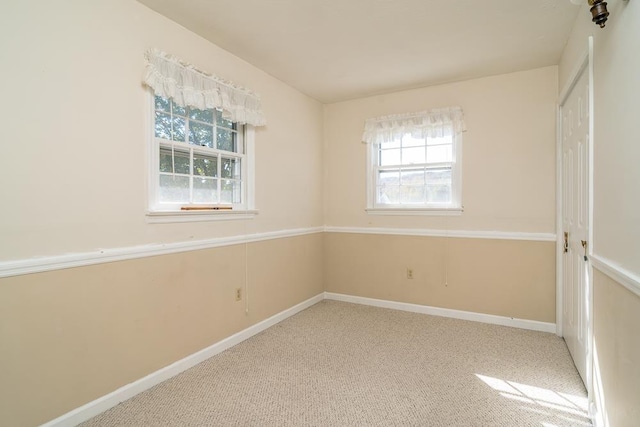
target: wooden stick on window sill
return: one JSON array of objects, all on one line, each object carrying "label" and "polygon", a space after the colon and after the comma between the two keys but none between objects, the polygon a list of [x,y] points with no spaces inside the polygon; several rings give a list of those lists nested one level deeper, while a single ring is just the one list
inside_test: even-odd
[{"label": "wooden stick on window sill", "polygon": [[180,210],[187,211],[208,210],[232,210],[232,206],[182,206]]}]

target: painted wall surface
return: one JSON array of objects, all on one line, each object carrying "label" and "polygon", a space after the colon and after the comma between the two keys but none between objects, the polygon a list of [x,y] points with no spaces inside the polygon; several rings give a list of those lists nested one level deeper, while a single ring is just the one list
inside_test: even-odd
[{"label": "painted wall surface", "polygon": [[[544,68],[342,102],[325,106],[325,221],[327,225],[349,227],[378,227],[509,231],[555,233],[555,136],[557,85],[557,66]],[[461,106],[464,111],[467,130],[463,135],[462,172],[463,176],[462,193],[464,212],[461,216],[446,217],[420,216],[380,216],[366,214],[366,145],[360,142],[366,118],[390,114],[413,112],[448,106]]]},{"label": "painted wall surface", "polygon": [[[0,212],[0,261],[157,243],[177,242],[233,235],[322,225],[322,106],[317,102],[133,0],[67,0],[52,2],[28,0],[4,4],[0,16],[0,62],[4,65],[0,81],[2,126],[3,154],[0,158],[3,208]],[[142,84],[145,50],[155,46],[220,77],[260,93],[268,124],[256,132],[256,206],[260,213],[254,220],[166,224],[146,223],[148,142],[150,132],[148,92]]]},{"label": "painted wall surface", "polygon": [[[555,243],[551,242],[386,235],[346,233],[325,233],[325,290],[330,292],[452,309],[545,322],[555,323]],[[407,269],[413,270],[413,279],[407,278]]]},{"label": "painted wall surface", "polygon": [[603,426],[612,427],[636,427],[640,418],[640,338],[640,298],[605,275],[596,270],[594,276],[594,339],[595,377],[594,392],[595,398],[600,400],[599,406],[605,408],[602,415]]},{"label": "painted wall surface", "polygon": [[[572,32],[559,67],[560,89],[566,86],[587,47],[588,36],[594,35],[594,196],[593,205],[594,239],[592,246],[594,254],[614,268],[621,268],[638,281],[640,274],[640,199],[638,195],[640,147],[637,136],[637,125],[640,112],[640,59],[637,54],[640,50],[640,4],[636,1],[610,0],[608,6],[611,14],[605,28],[601,29],[592,24],[587,5],[583,6]],[[639,326],[640,298],[597,270],[594,273],[594,346],[597,353],[594,367],[595,395],[606,426],[636,426],[640,417],[638,407],[640,400],[640,373],[637,362],[640,358],[640,331]]]},{"label": "painted wall surface", "polygon": [[[213,344],[323,291],[322,233],[168,255],[0,279],[0,426],[34,426],[55,418]],[[245,298],[236,303],[234,290],[241,288]]]}]

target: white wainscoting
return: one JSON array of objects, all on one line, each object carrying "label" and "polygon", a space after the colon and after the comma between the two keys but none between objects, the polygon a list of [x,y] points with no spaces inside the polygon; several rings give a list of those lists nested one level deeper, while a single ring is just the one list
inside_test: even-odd
[{"label": "white wainscoting", "polygon": [[253,234],[224,237],[192,241],[156,244],[119,248],[106,249],[88,252],[27,259],[21,260],[0,262],[0,278],[90,265],[118,261],[190,251],[206,249],[275,239],[292,237],[323,232],[325,227],[317,227],[283,230]]},{"label": "white wainscoting", "polygon": [[397,235],[408,236],[444,237],[459,238],[475,238],[486,239],[509,240],[542,241],[556,241],[556,233],[550,233],[510,232],[501,231],[467,230],[420,229],[389,228],[369,227],[347,227],[325,226],[324,232],[344,233],[367,234]]},{"label": "white wainscoting", "polygon": [[44,424],[40,427],[68,427],[75,426],[164,381],[173,377],[221,352],[230,348],[280,322],[317,303],[324,299],[324,292],[313,297],[212,345],[133,382]]},{"label": "white wainscoting", "polygon": [[590,258],[592,266],[638,296],[640,296],[640,277],[624,269],[613,262],[603,257],[594,254]]}]

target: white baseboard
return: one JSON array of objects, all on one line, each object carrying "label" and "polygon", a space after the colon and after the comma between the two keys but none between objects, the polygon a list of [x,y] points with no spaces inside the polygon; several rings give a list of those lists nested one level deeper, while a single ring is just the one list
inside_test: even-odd
[{"label": "white baseboard", "polygon": [[335,293],[325,292],[325,299],[335,300],[352,303],[419,313],[479,322],[499,325],[544,332],[555,333],[556,329],[555,323],[549,323],[531,320],[506,317],[458,310],[406,303],[340,294]]},{"label": "white baseboard", "polygon": [[133,382],[44,424],[40,427],[68,427],[75,426],[164,381],[175,376],[215,355],[220,353],[313,305],[324,299],[324,292],[313,297],[275,315],[189,356]]},{"label": "white baseboard", "polygon": [[471,312],[368,298],[327,292],[323,292],[288,309],[176,362],[67,413],[42,425],[41,427],[68,427],[75,426],[162,382],[175,376],[215,355],[220,353],[315,304],[325,299],[426,314],[480,322],[546,332],[555,333],[555,324],[529,320],[512,318]]}]

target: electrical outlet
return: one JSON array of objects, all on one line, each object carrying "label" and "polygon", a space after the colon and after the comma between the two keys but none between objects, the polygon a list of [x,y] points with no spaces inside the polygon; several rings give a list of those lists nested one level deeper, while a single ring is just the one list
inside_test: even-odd
[{"label": "electrical outlet", "polygon": [[241,301],[242,299],[242,288],[236,288],[235,293],[235,297],[236,301]]},{"label": "electrical outlet", "polygon": [[413,274],[413,270],[411,268],[407,268],[406,272],[407,278],[408,279],[412,279],[414,278]]}]

